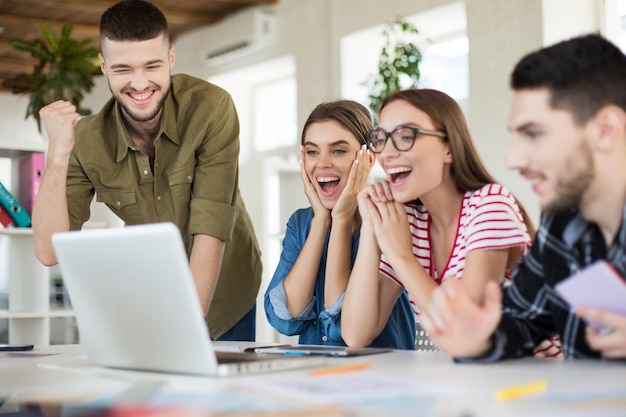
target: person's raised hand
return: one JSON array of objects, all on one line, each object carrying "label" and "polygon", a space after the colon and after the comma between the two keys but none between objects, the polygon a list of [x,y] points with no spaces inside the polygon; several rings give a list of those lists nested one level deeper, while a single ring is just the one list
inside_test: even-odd
[{"label": "person's raised hand", "polygon": [[375,215],[377,210],[374,204],[375,201],[379,202],[383,200],[387,202],[387,198],[393,199],[390,190],[388,194],[386,193],[384,183],[387,181],[383,181],[367,185],[357,194],[357,203],[363,226],[374,229],[371,223],[371,216],[370,211]]},{"label": "person's raised hand", "polygon": [[369,213],[378,245],[380,249],[385,255],[387,259],[393,266],[397,260],[402,258],[409,259],[414,259],[411,233],[407,216],[404,204],[394,201],[382,201],[380,197],[379,199],[369,199]]},{"label": "person's raised hand", "polygon": [[79,118],[79,116],[74,105],[68,101],[59,100],[48,105],[40,109],[39,114],[47,135],[49,147],[48,154],[54,156],[58,155],[62,157],[67,157],[71,152],[74,146],[74,129]]},{"label": "person's raised hand", "polygon": [[496,329],[501,317],[501,303],[502,295],[499,286],[496,282],[489,282],[485,289],[483,305],[478,305],[473,299],[459,280],[451,278],[433,292],[431,303],[425,311],[420,311],[420,324],[438,348],[453,357],[466,358],[476,357],[486,353],[490,346],[490,338]]}]

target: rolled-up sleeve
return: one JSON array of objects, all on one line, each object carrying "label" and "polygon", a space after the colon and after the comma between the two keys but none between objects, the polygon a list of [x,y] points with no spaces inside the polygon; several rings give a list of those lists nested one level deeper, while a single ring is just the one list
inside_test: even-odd
[{"label": "rolled-up sleeve", "polygon": [[344,291],[331,306],[321,312],[319,316],[319,321],[322,326],[324,335],[325,334],[332,342],[344,344],[341,334],[341,314],[344,296],[346,295]]},{"label": "rolled-up sleeve", "polygon": [[294,318],[287,307],[287,298],[283,283],[281,283],[274,287],[269,293],[269,300],[273,308],[275,314],[278,319],[288,321],[296,319],[297,320],[309,320],[315,317],[314,307],[315,303],[315,296],[309,305],[305,308],[297,318]]},{"label": "rolled-up sleeve", "polygon": [[[194,235],[197,234],[206,234],[214,237],[222,241],[227,242],[231,240],[237,213],[235,208],[229,205],[206,200],[193,199],[190,204],[190,233]],[[200,219],[219,219],[219,221],[210,221],[212,222],[203,221]]]}]

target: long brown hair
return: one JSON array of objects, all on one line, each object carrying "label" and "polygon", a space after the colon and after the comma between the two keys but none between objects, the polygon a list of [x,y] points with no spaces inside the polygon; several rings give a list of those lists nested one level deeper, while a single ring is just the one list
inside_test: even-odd
[{"label": "long brown hair", "polygon": [[[488,184],[498,183],[485,167],[476,149],[465,117],[462,110],[456,101],[441,91],[429,89],[408,89],[393,92],[383,100],[380,111],[391,102],[399,100],[405,101],[428,115],[433,123],[435,129],[444,131],[448,135],[445,139],[448,143],[453,160],[450,169],[451,176],[458,191],[464,194],[469,191],[475,191]],[[516,200],[530,237],[534,239],[535,229],[533,224],[522,204],[514,196]]]}]

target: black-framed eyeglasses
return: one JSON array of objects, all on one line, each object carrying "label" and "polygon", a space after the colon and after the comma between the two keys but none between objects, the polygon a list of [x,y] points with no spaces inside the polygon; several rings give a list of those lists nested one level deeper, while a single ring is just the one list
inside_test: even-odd
[{"label": "black-framed eyeglasses", "polygon": [[384,130],[379,128],[370,131],[367,136],[367,142],[371,151],[375,153],[381,153],[387,143],[387,139],[391,138],[391,141],[396,150],[403,152],[411,149],[414,144],[416,137],[420,134],[436,136],[446,138],[447,134],[443,131],[424,129],[408,126],[399,126],[390,132]]}]

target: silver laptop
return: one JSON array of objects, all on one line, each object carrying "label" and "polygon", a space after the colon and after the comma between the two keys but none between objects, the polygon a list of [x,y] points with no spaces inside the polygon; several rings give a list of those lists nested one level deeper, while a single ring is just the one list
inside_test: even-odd
[{"label": "silver laptop", "polygon": [[219,376],[318,366],[325,364],[317,358],[305,357],[299,358],[239,352],[216,351],[211,342],[196,292],[187,257],[179,230],[171,223],[157,223],[119,228],[95,229],[54,234],[52,239],[63,278],[75,313],[81,340],[91,362],[98,366],[138,370]]}]

